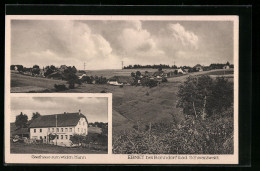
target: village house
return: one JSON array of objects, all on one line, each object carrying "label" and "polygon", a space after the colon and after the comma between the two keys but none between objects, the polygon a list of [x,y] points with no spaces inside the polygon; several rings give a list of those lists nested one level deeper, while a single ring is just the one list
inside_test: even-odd
[{"label": "village house", "polygon": [[128,76],[113,76],[115,77],[111,77],[108,81],[107,83],[111,85],[118,85],[116,86],[121,85],[131,85],[134,81],[132,77]]},{"label": "village house", "polygon": [[223,65],[223,69],[230,69],[229,65],[225,65],[224,67]]},{"label": "village house", "polygon": [[203,71],[203,67],[199,64],[198,64],[193,67],[196,71],[200,72]]},{"label": "village house", "polygon": [[[88,121],[86,117],[80,111],[76,113],[68,113],[64,112],[64,114],[57,114],[41,116],[37,119],[33,120],[29,127],[30,131],[30,139],[39,140],[43,140],[43,143],[52,144],[63,146],[71,146],[72,144],[70,140],[71,136],[75,134],[86,135],[88,134]],[[52,139],[51,136],[52,135],[56,136],[56,138]]]}]

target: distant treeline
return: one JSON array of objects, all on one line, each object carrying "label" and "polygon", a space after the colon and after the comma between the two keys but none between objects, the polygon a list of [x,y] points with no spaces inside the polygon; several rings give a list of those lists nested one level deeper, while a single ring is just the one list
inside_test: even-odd
[{"label": "distant treeline", "polygon": [[[178,67],[175,65],[171,65],[173,66],[163,64],[155,65],[142,65],[137,64],[133,65],[130,65],[122,67],[125,69],[137,69],[144,68],[159,69],[159,68],[166,69],[172,68],[175,69],[177,68],[190,69],[194,67],[186,66],[182,66]],[[234,65],[229,63],[230,62],[228,62],[223,64],[219,63],[213,63],[208,66],[203,66],[203,67],[211,69],[223,69],[223,67],[227,65],[231,68],[234,68]]]},{"label": "distant treeline", "polygon": [[155,65],[141,65],[138,64],[134,65],[124,66],[124,69],[131,69],[146,68],[158,69],[161,68],[176,68],[178,67],[174,65],[172,66],[163,64]]}]

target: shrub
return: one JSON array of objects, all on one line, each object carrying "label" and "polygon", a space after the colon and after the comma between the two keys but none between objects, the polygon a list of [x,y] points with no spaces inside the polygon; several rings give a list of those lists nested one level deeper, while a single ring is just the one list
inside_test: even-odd
[{"label": "shrub", "polygon": [[168,82],[167,78],[163,77],[162,80],[162,82]]},{"label": "shrub", "polygon": [[149,80],[148,85],[150,88],[155,87],[157,86],[158,82],[159,81],[153,80]]},{"label": "shrub", "polygon": [[56,84],[54,85],[55,91],[59,92],[60,91],[64,91],[68,89],[66,86],[66,85],[63,84],[59,85]]}]

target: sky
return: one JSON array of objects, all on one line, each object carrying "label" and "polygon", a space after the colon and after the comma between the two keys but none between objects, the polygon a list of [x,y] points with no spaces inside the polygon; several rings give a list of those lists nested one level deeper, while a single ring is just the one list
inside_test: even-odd
[{"label": "sky", "polygon": [[82,114],[86,116],[89,122],[108,122],[108,99],[105,97],[12,97],[11,102],[11,122],[15,122],[16,116],[22,112],[28,116],[28,120],[30,120],[32,116],[32,113],[38,112],[42,115],[61,114],[65,112],[72,113],[76,113],[80,109]]},{"label": "sky", "polygon": [[41,67],[49,65],[59,66],[64,64],[74,66],[78,69],[84,69],[84,61],[86,64],[86,70],[111,69],[120,69],[122,65],[120,61],[124,61],[124,66],[138,64],[142,65],[163,64],[173,65],[174,63],[178,66],[188,65],[193,66],[197,64],[208,65],[212,63],[225,63],[228,61],[233,64],[233,21],[177,21],[119,20],[45,20],[11,20],[11,64],[21,64],[27,67],[32,67],[35,63]]}]

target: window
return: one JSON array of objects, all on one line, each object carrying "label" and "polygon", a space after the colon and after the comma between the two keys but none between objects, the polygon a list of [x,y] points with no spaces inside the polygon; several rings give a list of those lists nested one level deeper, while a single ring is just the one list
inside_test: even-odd
[{"label": "window", "polygon": [[42,129],[40,129],[40,132],[42,132]]},{"label": "window", "polygon": [[79,120],[79,125],[81,125],[81,122]]},{"label": "window", "polygon": [[36,133],[36,129],[34,129],[34,133]]},{"label": "window", "polygon": [[57,139],[59,139],[59,135],[57,135]]},{"label": "window", "polygon": [[83,128],[81,128],[81,132],[83,132]]},{"label": "window", "polygon": [[68,139],[68,137],[69,136],[65,135],[65,139]]},{"label": "window", "polygon": [[68,132],[68,128],[65,128],[65,132]]},{"label": "window", "polygon": [[80,128],[78,128],[78,132],[80,132]]},{"label": "window", "polygon": [[70,140],[72,136],[73,135],[70,135]]},{"label": "window", "polygon": [[50,128],[48,128],[48,132],[50,132]]},{"label": "window", "polygon": [[70,128],[69,132],[72,132],[72,128]]},{"label": "window", "polygon": [[52,128],[52,132],[54,132],[54,128]]},{"label": "window", "polygon": [[41,141],[42,140],[42,136],[40,136]]},{"label": "window", "polygon": [[56,131],[59,132],[59,128],[57,128]]},{"label": "window", "polygon": [[61,139],[63,139],[63,135],[61,135]]},{"label": "window", "polygon": [[45,141],[46,140],[46,136],[44,136]]},{"label": "window", "polygon": [[63,128],[61,128],[61,132],[63,132]]},{"label": "window", "polygon": [[86,129],[84,129],[85,134],[86,133]]}]

